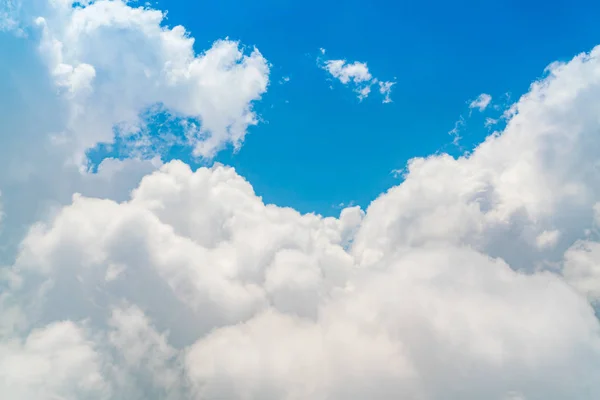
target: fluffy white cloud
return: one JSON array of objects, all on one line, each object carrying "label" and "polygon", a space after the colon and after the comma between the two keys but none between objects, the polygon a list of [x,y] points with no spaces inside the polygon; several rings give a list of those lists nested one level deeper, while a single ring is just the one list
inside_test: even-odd
[{"label": "fluffy white cloud", "polygon": [[96,1],[84,6],[75,6],[69,2],[51,2],[47,15],[37,16],[35,21],[42,34],[40,49],[55,83],[69,103],[69,121],[65,132],[60,132],[62,140],[73,140],[77,142],[76,149],[82,151],[100,142],[110,142],[113,137],[113,127],[118,124],[124,128],[124,135],[141,128],[142,123],[138,114],[157,103],[180,116],[196,118],[201,122],[200,129],[189,133],[188,139],[196,155],[209,157],[227,142],[239,147],[244,138],[248,126],[256,123],[256,117],[251,108],[251,102],[260,98],[268,84],[269,68],[263,56],[255,49],[248,55],[243,54],[238,43],[227,40],[217,41],[204,53],[196,55],[193,48],[194,41],[182,26],[164,27],[164,13],[153,9],[137,8],[119,0],[111,1]]},{"label": "fluffy white cloud", "polygon": [[366,64],[360,62],[348,63],[344,60],[327,60],[325,63],[325,69],[334,77],[344,84],[347,84],[351,81],[358,84],[363,82],[370,81],[372,77]]},{"label": "fluffy white cloud", "polygon": [[[531,85],[530,91],[519,100],[513,108],[516,114],[509,120],[504,131],[490,136],[469,155],[455,159],[446,155],[414,159],[409,164],[405,181],[372,203],[352,251],[363,260],[376,260],[402,245],[414,247],[430,242],[466,243],[493,256],[501,256],[515,268],[531,270],[544,263],[560,261],[563,252],[590,228],[594,217],[594,206],[600,196],[596,153],[600,150],[600,142],[596,137],[598,121],[595,111],[600,85],[598,77],[600,47],[587,54],[579,55],[568,63],[551,65],[546,78]],[[539,249],[537,238],[546,231],[553,232],[555,245]]]},{"label": "fluffy white cloud", "polygon": [[[329,74],[345,85],[352,86],[358,97],[361,101],[371,93],[371,86],[375,85],[379,85],[379,93],[384,96],[383,103],[391,103],[391,89],[395,82],[389,81],[382,81],[372,76],[366,63],[356,61],[352,63],[342,60],[326,60],[322,66]],[[325,55],[325,49],[320,49],[322,54]]]},{"label": "fluffy white cloud", "polygon": [[[75,191],[88,195],[124,199],[143,175],[160,165],[157,146],[177,144],[190,147],[195,155],[209,158],[226,145],[239,148],[250,125],[256,124],[258,118],[251,105],[266,91],[269,81],[269,65],[259,51],[230,40],[218,40],[202,53],[195,53],[193,37],[181,26],[167,27],[164,12],[118,0],[86,2],[25,0],[0,2],[2,26],[10,32],[0,32],[8,56],[0,67],[0,73],[11,78],[0,81],[0,89],[11,100],[2,108],[3,136],[0,151],[0,187],[3,192],[6,229],[0,232],[0,242],[10,243],[9,248],[14,249],[19,232],[36,218],[47,216],[47,208],[65,205]],[[106,160],[97,175],[85,171],[90,163],[85,153],[100,143],[111,143],[117,139],[131,147],[126,161]],[[157,111],[166,112],[181,123],[179,135],[161,135],[150,125]]]},{"label": "fluffy white cloud", "polygon": [[600,245],[599,241],[582,240],[577,242],[565,253],[564,270],[564,276],[571,284],[588,297],[592,301],[597,303],[600,298]]},{"label": "fluffy white cloud", "polygon": [[0,392],[5,399],[31,399],[50,400],[60,398],[103,398],[108,398],[110,391],[101,370],[101,358],[94,348],[94,344],[86,339],[84,329],[69,321],[51,323],[44,328],[33,330],[24,340],[16,339],[0,341]]},{"label": "fluffy white cloud", "polygon": [[[589,304],[557,276],[549,273],[524,274],[513,271],[504,261],[490,257],[454,239],[456,232],[437,228],[438,238],[408,247],[397,237],[397,246],[376,260],[365,260],[361,241],[351,244],[352,238],[363,238],[378,210],[343,209],[340,218],[323,218],[265,204],[253,193],[251,186],[230,168],[218,166],[193,172],[182,162],[172,162],[142,180],[129,201],[121,202],[74,196],[73,204],[60,211],[51,223],[35,225],[23,243],[2,301],[2,313],[16,306],[24,318],[7,331],[13,340],[33,328],[43,329],[54,321],[87,321],[89,348],[94,349],[96,369],[102,372],[103,386],[92,393],[99,399],[107,393],[156,398],[357,398],[446,398],[503,398],[516,390],[528,398],[585,398],[585,393],[596,393],[600,339],[598,323]],[[27,381],[26,389],[75,396],[79,389],[66,378],[59,389],[42,387],[37,381]],[[32,363],[30,374],[41,374]],[[118,377],[127,376],[127,386]]]},{"label": "fluffy white cloud", "polygon": [[[63,169],[48,182],[28,169],[12,168],[14,179],[2,181],[3,201],[40,203],[14,190],[20,178],[48,186],[63,185],[60,194],[78,192],[63,206],[64,199],[55,200],[51,213],[30,228],[13,258],[0,268],[0,393],[9,400],[40,399],[343,399],[596,399],[600,394],[600,324],[591,305],[600,297],[599,271],[600,176],[599,165],[600,47],[562,64],[556,64],[512,107],[505,131],[492,135],[468,156],[454,158],[444,154],[410,160],[403,182],[380,196],[364,212],[358,207],[344,208],[338,218],[326,218],[264,203],[232,168],[218,165],[193,171],[182,162],[103,161],[99,173],[72,180],[75,171]],[[108,22],[128,31],[133,25],[157,40],[176,31],[156,27],[159,14],[113,2],[94,18],[72,16],[102,2],[80,9],[60,8],[65,15],[45,17],[43,43],[86,43],[87,30]],[[73,104],[90,105],[73,99],[82,94],[95,99],[118,98],[113,86],[99,84],[102,62],[69,54],[59,44],[60,63],[51,63],[52,83],[62,88],[69,123],[78,120]],[[104,134],[58,123],[85,147]],[[138,113],[124,120],[108,108],[93,117],[136,124]],[[72,38],[53,17],[70,21],[80,38]],[[109,61],[126,55],[103,45]],[[164,95],[170,89],[143,89],[140,93]],[[62,161],[76,146],[49,159]],[[193,91],[195,77],[179,87]],[[126,94],[122,104],[139,104]],[[182,63],[190,65],[213,50]]]}]

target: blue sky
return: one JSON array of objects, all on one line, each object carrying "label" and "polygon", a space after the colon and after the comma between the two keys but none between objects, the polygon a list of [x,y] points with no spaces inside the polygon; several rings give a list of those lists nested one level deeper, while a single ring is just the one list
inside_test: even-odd
[{"label": "blue sky", "polygon": [[[402,168],[408,159],[441,151],[460,154],[448,134],[461,114],[468,114],[467,102],[483,92],[491,94],[495,103],[502,103],[505,93],[511,93],[513,101],[526,91],[534,78],[542,76],[544,67],[554,60],[567,59],[592,47],[600,36],[600,27],[596,17],[600,4],[592,1],[535,1],[381,2],[266,1],[250,2],[227,0],[216,2],[158,2],[156,7],[168,9],[168,24],[183,24],[195,38],[198,52],[210,46],[214,39],[227,36],[248,46],[256,45],[273,66],[269,91],[255,107],[264,122],[251,129],[240,152],[233,154],[228,151],[219,154],[216,160],[235,167],[266,201],[327,215],[338,214],[337,204],[352,202],[364,206],[397,181],[389,171]],[[375,97],[359,102],[354,94],[338,82],[330,90],[326,71],[317,68],[316,60],[322,46],[331,58],[366,62],[373,75],[397,81],[392,93],[393,103],[383,104]],[[489,133],[483,126],[484,116],[474,112],[462,132],[464,148],[470,148]],[[501,113],[490,108],[484,115],[494,117]],[[280,86],[279,80],[289,75],[290,81]]]},{"label": "blue sky", "polygon": [[[399,181],[391,171],[403,168],[410,158],[442,151],[457,155],[479,143],[490,131],[482,125],[486,117],[496,118],[503,111],[490,108],[481,116],[476,111],[461,130],[461,148],[453,146],[449,132],[461,115],[468,117],[468,102],[482,93],[489,93],[496,105],[505,106],[519,97],[551,61],[570,59],[574,54],[591,49],[600,35],[595,12],[600,6],[591,1],[520,2],[514,1],[491,2],[463,1],[450,3],[438,1],[408,3],[347,1],[343,3],[274,1],[247,2],[228,0],[217,2],[156,2],[156,7],[168,10],[168,25],[184,25],[196,40],[195,45],[198,52],[208,48],[216,38],[228,37],[259,49],[272,65],[270,88],[261,101],[254,104],[262,123],[251,128],[242,148],[237,154],[227,150],[218,154],[215,160],[232,166],[252,183],[256,191],[267,202],[294,207],[301,211],[336,216],[340,203],[366,206],[379,194]],[[375,97],[359,102],[353,92],[338,82],[329,83],[327,72],[317,67],[319,48],[327,48],[327,58],[366,62],[372,74],[383,79],[395,79],[391,103],[383,104]],[[173,152],[165,158],[179,158],[196,165],[186,152]],[[282,77],[290,77],[289,82],[281,84]]]}]

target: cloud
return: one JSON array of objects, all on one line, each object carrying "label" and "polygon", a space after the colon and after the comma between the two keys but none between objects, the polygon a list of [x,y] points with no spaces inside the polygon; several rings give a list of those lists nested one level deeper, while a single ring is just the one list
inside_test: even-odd
[{"label": "cloud", "polygon": [[384,97],[383,103],[389,103],[392,101],[390,97],[391,93],[392,86],[396,84],[396,82],[386,81],[384,82],[379,82],[379,90],[380,92]]},{"label": "cloud", "polygon": [[458,145],[459,141],[463,138],[460,136],[460,132],[462,128],[466,125],[465,118],[461,115],[457,121],[456,121],[454,126],[453,129],[447,133],[453,137],[453,144]]},{"label": "cloud", "polygon": [[[482,112],[490,105],[492,98],[489,94],[481,93],[476,99],[469,102],[469,114],[467,118],[471,118],[472,110],[477,109]],[[453,138],[453,145],[459,145],[460,139],[462,139],[460,132],[466,125],[466,119],[462,114],[455,123],[454,128],[448,132]],[[485,128],[489,128],[498,122],[498,119],[494,119],[487,117],[484,123]]]},{"label": "cloud", "polygon": [[491,102],[492,98],[489,94],[483,93],[482,93],[474,100],[470,102],[469,107],[471,109],[477,109],[481,112],[485,110],[489,105]]},{"label": "cloud", "polygon": [[110,392],[101,370],[101,357],[94,348],[94,344],[86,339],[84,329],[69,321],[51,323],[44,328],[33,330],[24,340],[0,341],[0,390],[6,398],[17,399],[35,398],[40,400],[59,398],[68,398],[72,396],[92,396],[96,398],[107,398]]},{"label": "cloud", "polygon": [[[36,219],[48,217],[48,209],[55,209],[69,202],[73,192],[124,199],[143,175],[155,169],[172,146],[187,149],[196,156],[208,159],[226,146],[240,148],[249,127],[259,120],[252,106],[267,89],[269,82],[269,64],[258,50],[228,39],[218,40],[204,50],[182,26],[167,27],[164,12],[120,1],[68,2],[70,1],[2,1],[0,19],[12,21],[6,28],[17,36],[3,32],[3,46],[10,55],[0,67],[2,92],[11,100],[2,107],[3,135],[1,148],[0,186],[5,217],[0,242],[10,244],[0,250],[0,260],[9,259],[26,227]],[[110,146],[125,143],[122,160],[90,159],[88,155],[102,145]],[[166,114],[180,125],[178,136],[172,130],[163,134],[156,126],[156,120]],[[101,169],[98,174],[87,171]]]},{"label": "cloud", "polygon": [[490,118],[492,117],[487,117],[484,123],[484,126],[487,128],[489,128],[497,124],[499,121],[498,119]]},{"label": "cloud", "polygon": [[[366,63],[356,61],[351,64],[345,60],[325,60],[322,66],[329,74],[338,80],[343,84],[352,87],[361,101],[370,95],[372,85],[379,85],[379,93],[384,96],[383,103],[391,103],[391,89],[395,82],[389,81],[380,81],[372,76]],[[324,48],[320,53],[325,54]]]},{"label": "cloud", "polygon": [[351,81],[358,84],[363,82],[370,81],[372,77],[366,64],[361,62],[347,63],[343,60],[329,60],[325,62],[325,69],[334,77],[344,84],[347,84]]},{"label": "cloud", "polygon": [[[104,160],[97,174],[76,175],[77,170],[58,167],[78,146],[61,149],[60,135],[34,150],[33,158],[50,148],[49,174],[2,156],[0,172],[14,171],[0,183],[8,220],[22,202],[48,211],[18,242],[16,254],[0,268],[0,393],[10,399],[291,399],[454,399],[596,399],[600,393],[600,325],[593,307],[600,295],[597,266],[600,244],[600,175],[596,164],[600,151],[597,110],[600,99],[600,47],[567,62],[554,64],[512,108],[504,131],[491,135],[469,155],[457,158],[444,154],[410,160],[400,183],[379,196],[365,211],[357,207],[344,208],[336,219],[307,214],[265,203],[233,168],[220,165],[194,170],[180,161]],[[74,103],[70,96],[93,96],[102,87],[102,98],[114,99],[135,89],[98,85],[102,62],[68,62],[73,68],[52,68],[51,89],[63,88],[59,104],[45,89],[31,98],[16,96],[11,107],[34,107],[29,119],[6,121],[13,131],[34,135],[32,121],[50,121],[81,143],[92,143],[96,136],[64,124],[58,112],[37,120],[33,117],[58,108],[73,122]],[[115,20],[126,30],[140,21],[159,19],[158,14],[138,9],[115,13],[110,7],[98,19],[72,19],[70,7],[65,12],[82,38],[71,38],[45,17],[49,35],[65,43],[86,41],[86,31],[96,35],[95,24]],[[109,110],[95,115],[112,123],[118,113],[99,100],[93,100]],[[111,47],[100,46],[109,61],[124,56]],[[4,138],[12,151],[20,148],[22,136]],[[237,61],[234,45],[215,48]],[[223,82],[223,101],[233,95]],[[40,189],[51,202],[39,204]],[[192,78],[180,90],[196,88]]]},{"label": "cloud", "polygon": [[[543,80],[533,83],[530,91],[513,106],[514,113],[503,132],[491,135],[469,155],[457,159],[444,155],[413,159],[409,164],[408,173],[403,183],[389,191],[371,204],[353,246],[354,255],[364,262],[371,263],[404,246],[411,248],[438,241],[469,245],[489,255],[504,258],[514,269],[530,272],[543,268],[562,269],[563,253],[579,240],[587,238],[586,231],[593,230],[595,209],[599,194],[595,152],[600,144],[596,138],[597,121],[593,111],[596,100],[589,93],[598,93],[600,86],[596,74],[600,64],[596,47],[591,53],[579,55],[568,63],[554,65]],[[595,277],[590,273],[586,285],[595,285]]]},{"label": "cloud", "polygon": [[[365,257],[364,241],[378,216],[377,204],[401,210],[402,204],[385,195],[364,214],[358,207],[344,209],[339,218],[324,218],[262,203],[247,182],[228,167],[202,168],[194,172],[181,162],[171,162],[142,180],[129,201],[121,202],[77,196],[48,223],[35,225],[23,243],[1,302],[3,316],[12,304],[25,318],[18,324],[4,328],[12,338],[34,329],[50,329],[56,321],[67,321],[85,346],[70,350],[70,341],[62,346],[90,366],[66,365],[68,373],[47,388],[43,379],[12,382],[4,391],[17,400],[22,393],[73,396],[81,389],[75,382],[85,377],[95,384],[86,389],[95,399],[134,393],[152,398],[307,398],[369,398],[424,397],[501,398],[518,389],[528,397],[563,398],[597,392],[598,323],[589,304],[556,275],[545,273],[522,274],[513,270],[501,259],[493,259],[464,240],[457,242],[451,224],[432,228],[438,239],[406,244],[399,235],[396,247],[377,258]],[[38,376],[57,361],[43,341],[38,347],[42,361],[30,365],[28,376]],[[13,356],[27,360],[29,350],[17,346]],[[122,271],[113,280],[105,278],[114,265]],[[0,369],[0,382],[10,379],[11,369]],[[399,221],[393,211],[388,223]]]},{"label": "cloud", "polygon": [[557,230],[552,230],[550,231],[546,230],[539,234],[536,239],[536,243],[539,248],[549,247],[553,246],[557,243],[561,233]]},{"label": "cloud", "polygon": [[[264,93],[269,82],[269,64],[256,48],[245,54],[239,43],[228,40],[217,40],[211,48],[200,54],[193,52],[194,40],[182,25],[169,28],[164,25],[164,14],[160,11],[141,7],[135,8],[124,2],[102,0],[83,5],[66,2],[51,2],[43,9],[44,15],[31,15],[34,25],[25,27],[41,34],[39,49],[54,85],[59,91],[67,109],[67,123],[63,130],[56,133],[57,140],[72,142],[77,162],[81,161],[85,150],[99,143],[113,141],[113,128],[118,125],[124,136],[143,128],[144,122],[139,115],[148,108],[158,104],[175,115],[197,119],[201,129],[190,134],[187,140],[196,156],[211,157],[227,143],[240,147],[249,126],[258,123],[251,104]],[[23,24],[30,19],[23,17]]]},{"label": "cloud", "polygon": [[596,303],[600,300],[600,242],[592,240],[581,240],[572,245],[565,254],[564,271],[564,275],[569,282],[592,301]]}]

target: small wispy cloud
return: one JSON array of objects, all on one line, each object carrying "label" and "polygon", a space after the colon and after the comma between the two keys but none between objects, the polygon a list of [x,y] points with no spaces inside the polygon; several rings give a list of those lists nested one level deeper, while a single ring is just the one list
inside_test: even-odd
[{"label": "small wispy cloud", "polygon": [[499,122],[499,120],[494,118],[488,117],[487,117],[484,123],[484,126],[487,128],[489,128],[495,125]]},{"label": "small wispy cloud", "polygon": [[396,82],[390,81],[385,81],[383,82],[379,82],[379,90],[380,92],[384,97],[383,103],[390,103],[391,101],[390,94],[391,96],[391,90],[392,86],[396,84]]},{"label": "small wispy cloud", "polygon": [[457,121],[456,121],[453,129],[448,132],[449,135],[453,136],[453,141],[452,143],[457,146],[459,142],[462,137],[460,134],[460,131],[466,124],[465,118],[461,115]]},{"label": "small wispy cloud", "polygon": [[370,86],[365,86],[365,87],[358,91],[358,96],[361,101],[365,98],[370,94],[371,90]]},{"label": "small wispy cloud", "polygon": [[[360,101],[366,98],[372,93],[371,88],[374,84],[380,86],[378,91],[383,97],[382,103],[388,103],[392,102],[391,97],[392,86],[397,82],[391,81],[381,81],[373,76],[370,72],[366,62],[348,62],[342,59],[331,59],[320,63],[322,68],[328,72],[333,77],[345,85],[353,87]],[[321,54],[325,54],[325,49],[321,48]]]},{"label": "small wispy cloud", "polygon": [[476,99],[471,101],[469,105],[470,110],[471,109],[477,109],[481,112],[482,112],[488,107],[492,100],[492,96],[486,93],[481,93]]},{"label": "small wispy cloud", "polygon": [[[469,110],[467,118],[461,114],[455,123],[453,128],[447,133],[453,137],[452,143],[457,146],[462,138],[460,132],[467,126],[467,119],[471,117],[473,110],[477,110],[481,112],[485,111],[490,105],[492,102],[492,95],[485,93],[481,93],[473,100],[467,101]],[[499,120],[487,117],[484,124],[487,129],[498,122]]]},{"label": "small wispy cloud", "polygon": [[406,166],[405,168],[394,169],[390,171],[390,174],[395,178],[401,178],[405,176],[407,172]]}]

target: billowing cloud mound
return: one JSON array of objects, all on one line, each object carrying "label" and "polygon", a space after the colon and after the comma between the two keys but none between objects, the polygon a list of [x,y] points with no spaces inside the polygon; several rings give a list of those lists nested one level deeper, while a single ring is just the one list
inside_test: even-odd
[{"label": "billowing cloud mound", "polygon": [[[130,398],[137,396],[181,398],[372,398],[443,398],[448,395],[464,398],[505,398],[514,390],[529,398],[562,398],[596,392],[600,348],[599,325],[588,302],[558,277],[549,273],[526,275],[513,271],[507,264],[456,241],[456,234],[447,226],[447,236],[404,247],[399,235],[394,251],[385,250],[377,261],[367,261],[344,250],[355,235],[354,253],[361,248],[378,203],[389,201],[381,197],[365,217],[358,208],[344,209],[339,219],[297,214],[294,210],[263,204],[246,181],[229,168],[218,166],[193,172],[184,163],[172,162],[145,178],[126,203],[77,196],[50,223],[33,226],[4,284],[11,288],[2,296],[3,330],[9,339],[2,347],[10,362],[1,370],[2,391],[17,397],[42,393],[71,397],[83,393],[94,398]],[[46,382],[56,369],[62,372],[49,388]],[[32,371],[25,374],[14,373],[14,367]]]},{"label": "billowing cloud mound", "polygon": [[[356,207],[343,209],[339,218],[326,218],[264,203],[232,168],[218,165],[193,171],[184,162],[172,161],[150,172],[134,160],[106,160],[99,172],[71,183],[72,173],[56,168],[53,179],[73,194],[65,205],[51,195],[53,210],[28,230],[13,258],[0,269],[0,395],[8,400],[95,399],[424,399],[595,399],[600,398],[600,324],[594,310],[600,296],[600,188],[599,153],[600,47],[567,63],[550,65],[545,79],[538,81],[511,109],[505,131],[494,133],[470,155],[456,159],[444,154],[411,160],[403,182],[375,200],[365,212]],[[167,103],[178,112],[214,122],[211,136],[233,141],[254,117],[248,103],[267,86],[262,57],[255,53],[242,59],[237,44],[219,42],[202,56],[195,56],[183,30],[160,28],[161,13],[100,0],[82,8],[57,1],[39,24],[53,82],[61,88],[68,111],[62,134],[85,147],[110,137],[104,129],[123,122],[134,126],[146,99]],[[246,97],[230,102],[229,82],[215,78],[222,85],[209,100],[194,91],[206,71],[225,65],[216,75],[252,77]],[[86,56],[90,46],[101,44],[112,28],[135,32],[135,48],[151,50],[126,58],[125,41]],[[25,195],[9,185],[0,188],[14,206],[5,208],[7,221]],[[139,81],[111,77],[113,63]],[[144,68],[159,77],[156,87],[147,87]],[[140,174],[144,176],[130,195],[123,195]],[[18,26],[18,11],[5,26]],[[123,83],[122,99],[114,87]]]}]

